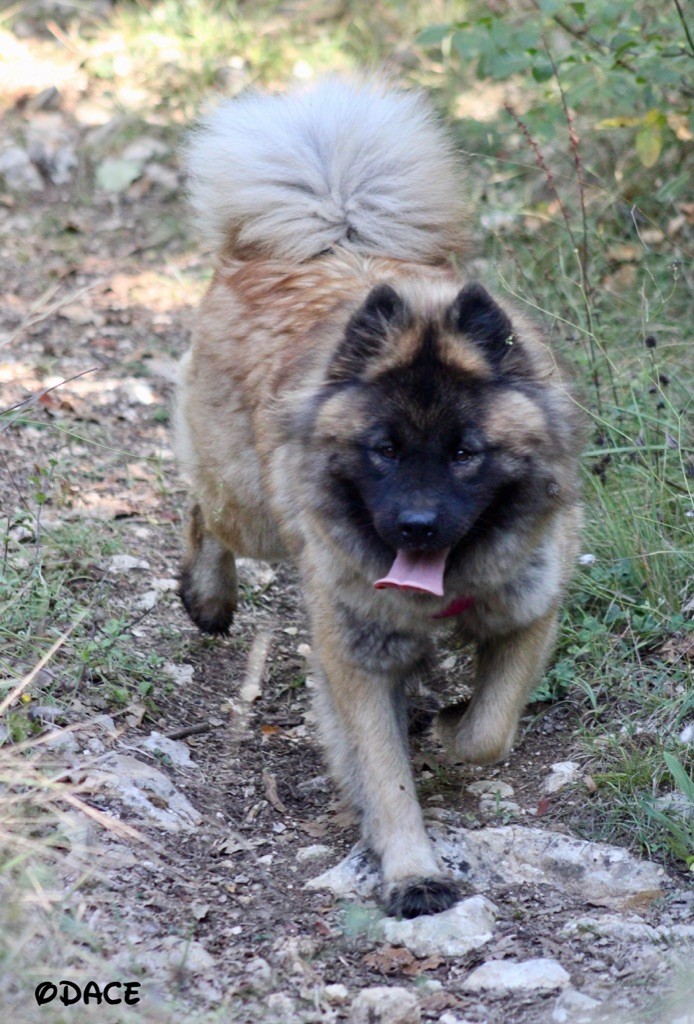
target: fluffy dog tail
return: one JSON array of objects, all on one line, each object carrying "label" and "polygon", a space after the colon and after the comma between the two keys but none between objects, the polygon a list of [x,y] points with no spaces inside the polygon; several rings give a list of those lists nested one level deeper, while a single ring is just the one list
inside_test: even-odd
[{"label": "fluffy dog tail", "polygon": [[252,94],[224,103],[206,119],[194,135],[188,152],[192,202],[202,230],[224,253],[242,258],[261,256],[303,261],[337,247],[368,255],[384,255],[405,260],[437,262],[465,248],[465,217],[461,166],[448,135],[421,95],[394,90],[376,79],[356,84],[329,78],[305,90],[278,96]]}]

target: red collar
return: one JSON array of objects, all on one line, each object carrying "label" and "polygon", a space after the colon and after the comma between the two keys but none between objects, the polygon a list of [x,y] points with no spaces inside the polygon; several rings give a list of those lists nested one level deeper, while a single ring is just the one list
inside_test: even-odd
[{"label": "red collar", "polygon": [[474,602],[474,597],[460,597],[452,601],[447,607],[433,615],[432,618],[439,619],[457,616],[467,610]]}]

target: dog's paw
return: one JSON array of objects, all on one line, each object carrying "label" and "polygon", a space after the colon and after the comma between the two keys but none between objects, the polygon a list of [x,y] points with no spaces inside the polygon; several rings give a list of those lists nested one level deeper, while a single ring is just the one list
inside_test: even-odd
[{"label": "dog's paw", "polygon": [[515,735],[516,721],[506,722],[499,716],[481,716],[477,709],[472,708],[468,700],[442,709],[436,718],[435,731],[450,763],[470,763],[480,765],[491,765],[503,760],[507,757],[512,747]]},{"label": "dog's paw", "polygon": [[399,883],[389,889],[386,900],[386,908],[389,916],[409,919],[423,915],[435,914],[450,909],[460,899],[460,893],[456,884],[450,880],[438,878],[425,878]]}]

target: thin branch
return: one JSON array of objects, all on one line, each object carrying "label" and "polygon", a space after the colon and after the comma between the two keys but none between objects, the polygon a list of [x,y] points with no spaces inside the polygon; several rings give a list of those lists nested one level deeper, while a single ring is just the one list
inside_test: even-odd
[{"label": "thin branch", "polygon": [[688,42],[691,50],[691,55],[694,56],[694,40],[693,40],[679,0],[674,0],[678,13],[681,22]]}]

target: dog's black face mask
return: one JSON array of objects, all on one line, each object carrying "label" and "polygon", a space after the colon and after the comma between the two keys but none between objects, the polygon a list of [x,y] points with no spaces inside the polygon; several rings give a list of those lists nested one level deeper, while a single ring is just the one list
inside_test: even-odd
[{"label": "dog's black face mask", "polygon": [[328,457],[328,495],[322,509],[336,525],[342,539],[355,553],[361,548],[390,571],[374,585],[442,595],[445,570],[474,541],[509,522],[533,490],[533,458],[510,456],[514,436],[523,427],[513,423],[491,440],[486,428],[490,410],[508,406],[508,388],[523,387],[527,369],[523,348],[514,337],[511,321],[484,290],[475,285],[463,288],[449,308],[432,320],[416,319],[393,288],[387,285],[376,287],[350,322],[330,365],[324,402],[333,411],[328,418],[334,449]]}]

